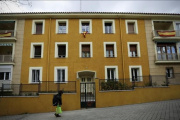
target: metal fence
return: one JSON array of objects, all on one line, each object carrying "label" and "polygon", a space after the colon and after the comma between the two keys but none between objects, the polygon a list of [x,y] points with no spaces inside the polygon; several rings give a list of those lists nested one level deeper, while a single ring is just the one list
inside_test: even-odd
[{"label": "metal fence", "polygon": [[76,81],[61,82],[49,81],[42,81],[38,83],[28,84],[2,84],[2,87],[0,89],[0,96],[38,96],[40,92],[41,93],[56,93],[60,90],[63,90],[64,93],[76,93]]},{"label": "metal fence", "polygon": [[170,79],[167,75],[156,75],[150,76],[152,75],[148,76],[138,76],[133,78],[123,79],[100,79],[99,82],[99,91],[103,91],[116,90],[131,90],[135,88],[136,87],[158,87],[167,86],[172,83],[177,84],[179,83],[180,85],[180,74],[178,73],[179,74],[174,74],[174,77]]}]

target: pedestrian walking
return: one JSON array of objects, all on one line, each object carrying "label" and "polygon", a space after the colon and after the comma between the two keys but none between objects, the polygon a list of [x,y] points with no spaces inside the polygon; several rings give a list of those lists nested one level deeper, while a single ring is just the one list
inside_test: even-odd
[{"label": "pedestrian walking", "polygon": [[53,100],[53,106],[57,106],[56,109],[56,111],[54,115],[57,117],[61,117],[61,115],[60,115],[62,112],[61,108],[62,102],[62,97],[63,91],[59,91],[57,95],[54,95]]}]

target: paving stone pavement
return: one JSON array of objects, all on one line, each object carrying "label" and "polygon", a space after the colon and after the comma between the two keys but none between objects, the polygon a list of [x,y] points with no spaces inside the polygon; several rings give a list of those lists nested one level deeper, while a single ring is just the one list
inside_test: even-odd
[{"label": "paving stone pavement", "polygon": [[65,111],[62,113],[62,117],[58,117],[58,118],[55,117],[53,112],[48,113],[28,114],[17,115],[9,116],[2,116],[1,115],[0,120],[58,120],[56,119],[63,120],[180,120],[180,99],[176,100],[174,100],[155,102],[147,103],[128,105],[118,106],[114,107],[98,108],[85,109],[79,110],[69,111]]}]

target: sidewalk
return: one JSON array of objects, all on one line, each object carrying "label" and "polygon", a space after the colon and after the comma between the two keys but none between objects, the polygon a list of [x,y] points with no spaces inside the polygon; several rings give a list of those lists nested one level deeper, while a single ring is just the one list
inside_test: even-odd
[{"label": "sidewalk", "polygon": [[58,120],[56,119],[65,120],[180,120],[180,99],[178,100],[173,100],[156,102],[139,104],[129,105],[120,106],[103,108],[98,108],[86,109],[71,111],[65,111],[62,113],[62,117],[58,117],[58,118],[55,117],[53,112],[49,113],[28,114],[9,116],[4,116],[0,117],[0,120]]}]

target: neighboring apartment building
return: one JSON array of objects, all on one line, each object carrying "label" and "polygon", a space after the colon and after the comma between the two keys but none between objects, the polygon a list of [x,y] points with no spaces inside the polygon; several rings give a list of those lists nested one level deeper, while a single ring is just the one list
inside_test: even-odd
[{"label": "neighboring apartment building", "polygon": [[[139,76],[160,75],[158,74],[165,75],[168,70],[170,74],[172,66],[175,73],[180,71],[178,63],[179,61],[179,48],[176,47],[179,40],[178,31],[174,37],[168,37],[168,39],[159,37],[156,30],[168,30],[175,31],[173,26],[178,19],[180,19],[180,15],[169,14],[133,13],[104,13],[96,12],[92,13],[88,12],[69,12],[65,13],[61,12],[44,12],[42,13],[14,13],[13,18],[16,19],[16,25],[13,30],[17,31],[17,37],[12,36],[14,38],[11,42],[13,46],[18,45],[15,49],[9,45],[8,49],[12,49],[13,60],[18,56],[22,56],[22,64],[21,61],[21,57],[14,62],[10,62],[11,67],[14,68],[13,75],[18,71],[18,77],[23,84],[31,84],[38,83],[38,81],[56,81],[64,83],[78,79],[82,82],[93,82],[95,78],[104,79],[124,79],[129,78],[125,82],[139,81],[139,82],[144,80],[144,78]],[[164,49],[171,49],[170,53],[172,61],[165,59],[162,53]],[[3,14],[0,14],[3,21],[11,19],[12,17],[10,13]],[[161,23],[160,19],[164,20],[172,18],[173,16],[175,20]],[[23,44],[23,53],[17,51],[22,49]],[[4,76],[8,76],[5,70],[4,72]],[[20,67],[15,70],[17,64]],[[165,45],[167,48],[159,47]],[[1,47],[6,50],[5,46]],[[6,30],[5,26],[2,30]],[[154,36],[151,36],[152,32]],[[11,38],[10,36],[5,38]],[[169,55],[168,50],[166,50],[168,54]]]},{"label": "neighboring apartment building", "polygon": [[[180,19],[177,19],[174,15],[174,17],[163,19],[157,19],[145,20],[146,32],[148,48],[149,61],[150,69],[150,74],[153,75],[167,75],[167,78],[169,78],[169,82],[172,83],[177,83],[177,81],[180,76],[180,51],[180,42],[179,44],[180,38]],[[157,76],[154,80],[159,79]]]},{"label": "neighboring apartment building", "polygon": [[[11,16],[11,18],[5,19],[0,19],[0,87],[2,86],[2,82],[4,84],[20,84],[21,73],[22,53],[23,44],[24,28],[24,22],[26,22],[22,19],[17,19]],[[7,85],[3,87],[6,89],[11,89],[11,85]]]}]

